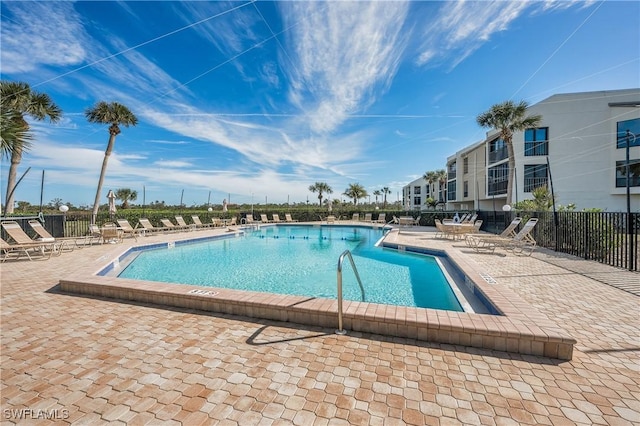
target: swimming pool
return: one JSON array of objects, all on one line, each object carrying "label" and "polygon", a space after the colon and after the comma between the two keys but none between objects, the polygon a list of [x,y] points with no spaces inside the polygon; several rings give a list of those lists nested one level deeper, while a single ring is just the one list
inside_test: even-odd
[{"label": "swimming pool", "polygon": [[343,296],[345,300],[360,301],[390,305],[464,311],[437,258],[433,256],[405,253],[376,246],[376,242],[384,236],[383,229],[357,226],[322,226],[280,225],[262,227],[235,238],[212,239],[159,249],[136,251],[121,259],[118,277],[123,278],[220,288],[335,299],[337,295],[336,276],[337,261],[343,250],[350,250],[364,286],[364,299],[350,265],[345,263],[343,271]]},{"label": "swimming pool", "polygon": [[[90,261],[77,264],[73,273],[59,280],[60,291],[68,294],[117,300],[126,303],[140,303],[159,308],[186,309],[190,311],[249,318],[258,323],[258,331],[276,321],[280,324],[291,323],[319,327],[368,333],[395,338],[405,338],[570,360],[576,340],[518,295],[492,278],[484,263],[471,262],[465,248],[435,238],[435,230],[413,232],[395,229],[385,235],[381,244],[392,250],[436,255],[446,270],[455,280],[454,292],[462,295],[460,301],[466,300],[463,312],[345,300],[341,309],[337,299],[205,287],[117,277],[117,272],[122,270],[131,254],[153,248],[178,247],[211,240],[240,238],[243,229],[236,227],[203,230],[164,235],[151,235],[139,241],[110,246]],[[343,326],[338,321],[342,312]],[[350,228],[352,224],[337,224]]]}]

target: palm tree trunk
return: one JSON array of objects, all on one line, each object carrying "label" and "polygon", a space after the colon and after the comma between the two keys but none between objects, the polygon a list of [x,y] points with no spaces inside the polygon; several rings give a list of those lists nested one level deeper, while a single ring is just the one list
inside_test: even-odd
[{"label": "palm tree trunk", "polygon": [[91,221],[92,225],[96,223],[96,219],[100,203],[100,197],[103,183],[106,172],[108,161],[112,151],[115,140],[115,134],[111,133],[108,144],[103,161],[100,175],[94,203],[92,216]]},{"label": "palm tree trunk", "polygon": [[11,155],[11,164],[9,169],[7,187],[6,199],[5,214],[9,214],[14,213],[14,191],[16,184],[17,168],[21,161],[22,155],[22,147],[18,144],[17,144]]},{"label": "palm tree trunk", "polygon": [[514,180],[515,170],[515,159],[513,146],[512,142],[504,141],[507,147],[508,159],[508,165],[509,169],[508,174],[507,193],[506,204],[511,206],[512,200],[512,193]]}]

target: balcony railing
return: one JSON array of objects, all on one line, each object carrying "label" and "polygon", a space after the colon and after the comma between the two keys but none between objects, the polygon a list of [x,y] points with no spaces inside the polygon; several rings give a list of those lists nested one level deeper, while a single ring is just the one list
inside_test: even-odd
[{"label": "balcony railing", "polygon": [[503,180],[505,181],[501,181],[488,184],[488,195],[492,196],[495,195],[501,195],[506,194],[507,190],[508,180]]},{"label": "balcony railing", "polygon": [[505,159],[508,158],[508,152],[506,147],[503,147],[498,149],[494,151],[490,151],[489,154],[489,164],[495,163]]},{"label": "balcony railing", "polygon": [[527,156],[543,156],[548,155],[548,141],[536,141],[534,142],[525,142],[525,146],[524,155]]},{"label": "balcony railing", "polygon": [[[640,176],[631,176],[629,182],[629,186],[632,187],[636,187],[640,186]],[[616,178],[616,187],[620,188],[621,187],[626,187],[626,177],[618,177],[620,178]]]},{"label": "balcony railing", "polygon": [[546,187],[548,182],[548,181],[547,177],[525,177],[524,180],[524,192],[531,192],[535,189],[541,187]]}]

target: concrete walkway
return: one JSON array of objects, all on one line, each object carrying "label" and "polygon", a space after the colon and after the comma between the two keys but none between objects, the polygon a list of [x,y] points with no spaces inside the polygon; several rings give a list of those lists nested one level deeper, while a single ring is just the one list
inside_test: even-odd
[{"label": "concrete walkway", "polygon": [[[610,282],[638,283],[639,275],[540,249],[531,257],[475,253],[462,243],[436,239],[429,228],[415,228],[400,235],[407,244],[459,250],[501,286],[508,287],[556,322],[578,340],[571,362],[357,333],[338,336],[331,330],[140,304],[61,294],[56,285],[60,279],[73,272],[75,265],[93,263],[114,253],[114,245],[91,246],[43,261],[7,261],[1,267],[1,389],[2,424],[202,424],[241,425],[296,424],[303,425],[346,424],[369,425],[400,424],[498,424],[564,425],[575,424],[640,425],[640,297],[597,280],[589,274],[607,275]],[[175,235],[145,237],[145,241],[173,239]]]}]

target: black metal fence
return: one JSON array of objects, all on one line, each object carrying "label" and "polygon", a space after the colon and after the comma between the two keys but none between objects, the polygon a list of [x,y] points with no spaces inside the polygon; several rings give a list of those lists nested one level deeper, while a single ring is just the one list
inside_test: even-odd
[{"label": "black metal fence", "polygon": [[[517,212],[522,218],[536,217],[540,220],[532,232],[539,246],[632,271],[640,271],[639,249],[640,213],[631,213],[630,217],[626,213],[604,212],[559,212],[555,214],[551,212]],[[44,215],[44,227],[55,237],[85,236],[91,219],[88,211],[62,215]],[[515,216],[516,212],[492,211],[478,211],[478,219],[483,220],[482,231],[498,233],[504,230]],[[452,211],[429,211],[420,213],[420,226],[434,226],[434,219],[453,218],[456,212]],[[314,221],[327,214],[325,210],[310,209],[294,213],[294,219],[302,221]],[[148,212],[143,215],[159,225],[159,218],[173,217],[164,212]],[[32,233],[27,221],[38,217],[10,217],[2,219],[17,220],[28,233]],[[225,214],[205,212],[192,212],[198,215],[203,222],[210,222],[212,216],[225,216]],[[414,217],[418,216],[417,212],[395,211],[386,210],[387,220],[391,220],[396,215],[410,214]],[[134,227],[141,213],[127,212],[126,217]],[[106,213],[100,213],[95,221],[100,224],[114,219]],[[184,214],[186,222],[190,223],[192,211]],[[243,212],[228,212],[226,216],[235,215],[243,216]],[[341,213],[343,219],[350,217],[351,211]],[[374,218],[383,211],[374,211]],[[254,216],[263,212],[254,210]],[[277,212],[283,217],[285,212]],[[1,230],[2,237],[7,238]]]},{"label": "black metal fence", "polygon": [[[518,212],[523,218],[536,217],[540,220],[532,232],[539,246],[603,263],[612,266],[627,269],[631,271],[639,271],[639,255],[640,213],[632,213],[629,217],[627,213],[617,212],[559,212],[555,213],[549,212]],[[478,218],[483,220],[483,230],[498,233],[505,228],[516,215],[514,212],[504,212],[480,211]]]}]

